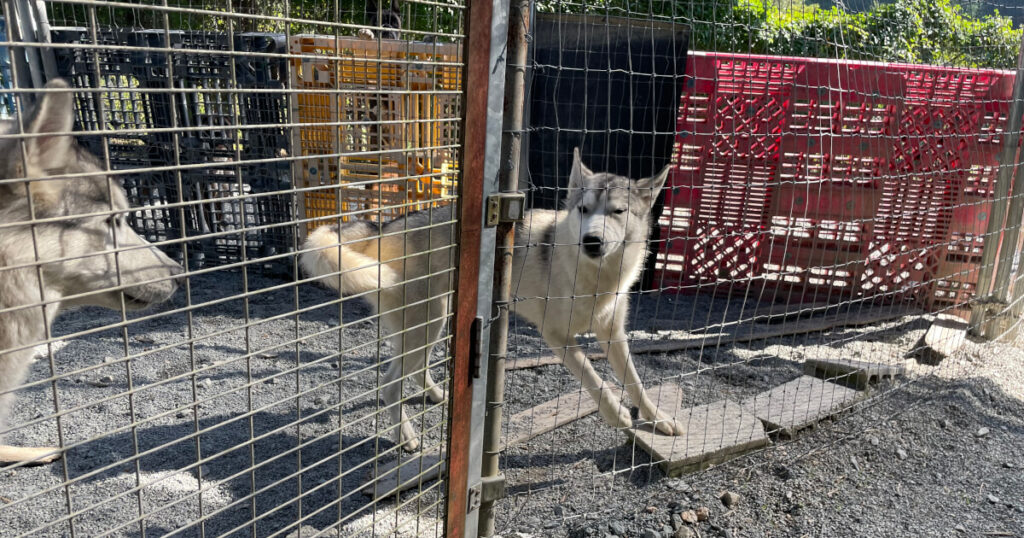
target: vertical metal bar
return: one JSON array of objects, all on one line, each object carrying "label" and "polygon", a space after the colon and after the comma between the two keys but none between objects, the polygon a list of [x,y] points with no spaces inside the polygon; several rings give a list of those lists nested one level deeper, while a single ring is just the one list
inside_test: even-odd
[{"label": "vertical metal bar", "polygon": [[[508,325],[514,240],[514,223],[500,223],[497,230],[494,259],[493,300],[494,309],[488,353],[487,386],[487,401],[484,432],[484,450],[480,475],[486,477],[500,476],[501,429],[505,379],[505,361],[507,354]],[[528,48],[527,38],[531,19],[530,0],[509,0],[509,21],[507,37],[508,61],[505,73],[505,91],[504,114],[501,147],[501,169],[499,175],[499,188],[501,192],[517,192],[520,173],[526,67]],[[495,531],[495,500],[487,500],[481,504],[479,536],[492,536]]]},{"label": "vertical metal bar", "polygon": [[[33,9],[33,13],[36,23],[36,42],[43,43],[51,44],[51,27],[48,21],[48,16],[46,10],[46,3],[42,0],[35,0],[32,5]],[[39,48],[39,54],[41,59],[46,80],[51,80],[59,76],[56,66],[55,56],[52,48],[48,47]]]},{"label": "vertical metal bar", "polygon": [[[18,82],[18,88],[26,88],[41,87],[43,83],[39,80],[38,57],[34,48],[10,46],[10,56],[13,72]],[[26,18],[23,13],[23,4],[15,0],[6,0],[7,10],[7,31],[9,40],[13,42],[31,42],[33,39],[26,39]],[[36,96],[29,93],[23,93],[18,95],[22,105],[22,110],[27,109],[27,105],[34,103]]]},{"label": "vertical metal bar", "polygon": [[460,537],[465,535],[467,523],[472,408],[474,388],[470,362],[470,347],[471,327],[477,311],[481,237],[483,228],[483,201],[487,127],[493,7],[492,0],[470,0],[467,4],[462,78],[462,122],[460,136],[460,176],[458,184],[458,265],[454,303],[456,308],[453,327],[454,357],[450,387],[449,417],[450,421],[447,451],[448,465],[448,480],[446,486],[446,536]]},{"label": "vertical metal bar", "polygon": [[[1024,108],[1024,36],[1023,34],[1018,55],[1012,98],[1007,126],[1003,133],[1002,147],[999,159],[1000,166],[997,176],[984,244],[976,294],[980,298],[989,297],[993,292],[993,283],[1005,219],[1007,214],[1007,209],[1011,178],[1013,177],[1015,156],[1020,138]],[[979,310],[975,310],[971,323],[975,327],[982,322]]]},{"label": "vertical metal bar", "polygon": [[[1019,239],[1022,215],[1024,215],[1024,152],[1019,152],[1015,160],[1015,165],[1010,168],[1016,168],[1005,223],[1002,229],[1002,236],[992,293],[992,298],[1000,302],[1006,302],[1010,294],[1011,275],[1013,260],[1016,254]],[[1021,133],[1017,131],[1018,139]],[[1016,143],[1013,147],[1016,151]]]}]

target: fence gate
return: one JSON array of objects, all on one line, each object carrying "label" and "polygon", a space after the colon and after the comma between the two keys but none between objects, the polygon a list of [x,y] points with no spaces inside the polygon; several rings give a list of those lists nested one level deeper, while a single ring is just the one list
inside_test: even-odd
[{"label": "fence gate", "polygon": [[305,2],[269,0],[230,2],[3,2],[0,51],[0,117],[13,117],[0,140],[0,536],[474,536],[482,493],[479,470],[487,364],[479,358],[488,345],[494,228],[485,228],[484,198],[495,191],[503,93],[507,7],[503,1]]}]

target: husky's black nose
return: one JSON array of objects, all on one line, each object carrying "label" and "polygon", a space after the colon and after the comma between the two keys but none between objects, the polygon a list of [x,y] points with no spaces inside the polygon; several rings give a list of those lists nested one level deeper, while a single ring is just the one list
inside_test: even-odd
[{"label": "husky's black nose", "polygon": [[178,287],[184,287],[186,282],[185,269],[181,265],[175,264],[170,267],[170,271],[173,277],[173,280]]},{"label": "husky's black nose", "polygon": [[594,258],[601,256],[603,244],[600,237],[593,235],[585,235],[582,240],[582,247],[587,255]]}]

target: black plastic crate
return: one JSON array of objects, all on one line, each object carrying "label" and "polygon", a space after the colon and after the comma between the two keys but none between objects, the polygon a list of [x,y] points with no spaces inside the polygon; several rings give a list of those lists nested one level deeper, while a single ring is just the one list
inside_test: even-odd
[{"label": "black plastic crate", "polygon": [[[105,133],[113,169],[216,163],[216,167],[127,175],[124,183],[133,203],[141,208],[133,218],[133,224],[151,240],[158,241],[223,233],[188,243],[190,267],[241,262],[243,243],[247,260],[289,251],[293,245],[292,194],[286,193],[247,198],[254,194],[289,190],[291,183],[288,162],[246,164],[246,160],[275,158],[290,152],[288,131],[279,125],[288,121],[288,105],[286,93],[233,92],[237,89],[283,89],[284,59],[228,54],[232,43],[226,33],[147,30],[103,29],[97,32],[98,49],[58,49],[58,69],[78,87],[107,90],[81,92],[77,98],[78,119],[84,131],[100,130],[98,98],[103,103],[107,129],[187,128],[177,132],[131,134]],[[284,36],[254,33],[234,35],[234,51],[283,52]],[[54,30],[54,43],[94,43],[90,32],[83,28]],[[84,135],[85,143],[102,156],[102,138]],[[198,201],[181,209],[161,209],[162,204]],[[167,250],[183,261],[182,249],[169,245]],[[134,47],[125,51],[104,49],[107,44]],[[287,269],[288,263],[266,264],[274,271]],[[138,89],[170,89],[166,92],[145,92]],[[145,49],[166,48],[169,42],[171,53]],[[266,230],[247,229],[266,225]]]}]

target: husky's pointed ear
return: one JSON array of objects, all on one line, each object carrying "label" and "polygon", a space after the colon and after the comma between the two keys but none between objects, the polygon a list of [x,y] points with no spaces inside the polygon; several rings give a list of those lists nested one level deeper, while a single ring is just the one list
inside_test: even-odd
[{"label": "husky's pointed ear", "polygon": [[[29,137],[24,140],[25,160],[28,168],[25,177],[44,177],[47,171],[63,168],[73,159],[73,137],[69,134],[73,127],[74,116],[73,105],[73,96],[69,89],[68,83],[61,79],[56,79],[48,82],[43,88],[58,91],[44,93],[24,123],[26,132],[33,135],[42,135]],[[30,192],[34,199],[34,203],[45,205],[56,200],[60,195],[64,182],[56,179],[56,181],[34,181],[30,183]]]},{"label": "husky's pointed ear", "polygon": [[648,206],[652,205],[663,187],[671,170],[672,165],[668,164],[661,171],[654,175],[649,177],[640,179],[635,182],[635,187],[644,201]]},{"label": "husky's pointed ear", "polygon": [[586,184],[586,180],[593,175],[592,171],[583,164],[581,159],[579,147],[574,147],[573,154],[573,162],[569,179],[569,190],[571,191],[582,188]]}]

